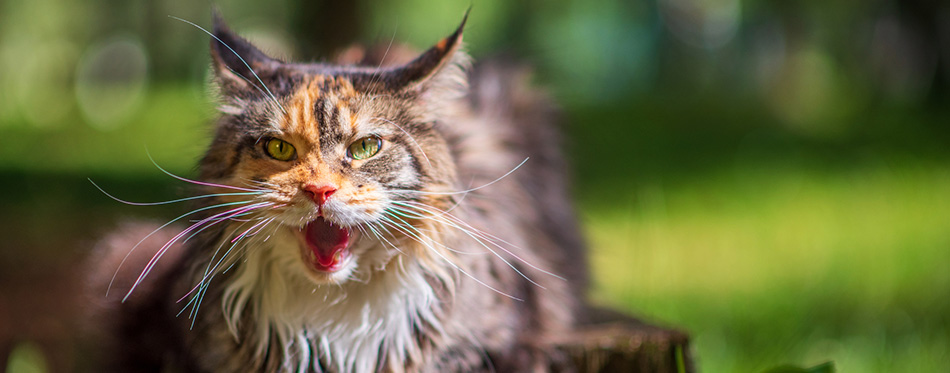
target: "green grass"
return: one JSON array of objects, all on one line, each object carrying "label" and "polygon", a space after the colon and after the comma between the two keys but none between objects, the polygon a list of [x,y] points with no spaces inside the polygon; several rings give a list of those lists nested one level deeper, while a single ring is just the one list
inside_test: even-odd
[{"label": "green grass", "polygon": [[[579,108],[569,111],[581,214],[591,245],[596,300],[686,330],[693,336],[693,356],[704,372],[755,372],[786,364],[810,367],[832,360],[841,372],[943,371],[950,363],[950,165],[945,149],[949,133],[934,130],[945,127],[946,113],[885,110],[872,113],[857,128],[867,129],[843,139],[812,141],[777,128],[766,115],[739,102],[704,102],[657,99],[607,111]],[[49,238],[40,227],[54,216],[70,241],[117,214],[159,214],[155,209],[127,209],[103,196],[84,180],[89,176],[120,197],[136,200],[159,200],[180,195],[180,184],[160,174],[147,158],[146,147],[159,164],[174,172],[187,175],[206,144],[212,108],[201,89],[179,86],[156,86],[149,91],[144,107],[111,131],[96,130],[77,114],[53,126],[40,129],[16,120],[0,123],[6,141],[0,149],[0,172],[19,183],[6,183],[8,224],[20,240],[42,248]]]},{"label": "green grass", "polygon": [[730,170],[708,172],[687,182],[647,183],[612,192],[620,202],[609,205],[589,200],[582,211],[593,250],[598,300],[689,331],[694,339],[695,356],[704,372],[760,371],[786,362],[809,367],[831,359],[842,372],[943,371],[950,363],[950,273],[950,168],[945,163],[889,162],[833,172],[805,167],[776,167],[761,173],[761,164],[740,161]]}]

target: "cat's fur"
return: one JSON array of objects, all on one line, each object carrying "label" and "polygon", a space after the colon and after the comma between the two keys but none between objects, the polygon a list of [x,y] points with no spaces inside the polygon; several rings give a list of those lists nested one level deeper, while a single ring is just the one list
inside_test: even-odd
[{"label": "cat's fur", "polygon": [[[366,55],[361,65],[285,63],[267,56],[216,20],[210,51],[223,102],[214,138],[200,165],[200,181],[254,190],[246,194],[211,197],[197,207],[248,200],[263,206],[239,216],[214,215],[243,204],[200,211],[198,219],[206,222],[163,251],[161,245],[176,238],[171,234],[147,239],[123,264],[109,300],[107,322],[115,339],[114,369],[126,371],[394,371],[520,371],[537,369],[548,356],[531,349],[530,336],[567,330],[576,322],[586,281],[586,262],[568,192],[553,108],[543,96],[527,88],[524,70],[500,62],[472,66],[461,48],[462,27],[414,60]],[[302,249],[299,229],[318,217],[351,229],[356,238],[337,272],[314,271]],[[139,227],[105,241],[101,273],[110,273],[147,229]],[[372,158],[356,161],[345,156],[348,143],[368,134],[383,138],[383,148]],[[295,145],[298,156],[289,162],[269,158],[261,143],[273,136]],[[307,183],[331,183],[337,189],[319,209],[306,190]],[[117,302],[156,253],[165,253],[124,303]],[[243,192],[209,185],[201,189],[209,193]]]}]

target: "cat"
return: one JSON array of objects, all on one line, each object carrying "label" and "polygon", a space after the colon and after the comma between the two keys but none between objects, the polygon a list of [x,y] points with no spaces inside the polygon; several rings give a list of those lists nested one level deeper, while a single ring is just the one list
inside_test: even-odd
[{"label": "cat", "polygon": [[134,222],[102,242],[98,273],[116,276],[95,283],[113,288],[102,304],[102,331],[112,336],[109,369],[125,371],[410,372],[543,370],[550,353],[532,347],[531,337],[568,331],[580,320],[588,274],[585,250],[569,194],[556,110],[545,95],[529,87],[527,69],[501,61],[472,62],[461,46],[465,21],[450,35],[416,57],[356,50],[340,63],[288,63],[269,56],[230,30],[215,14],[210,49],[220,112],[209,148],[199,164],[199,180],[189,180],[201,193],[189,218],[195,224],[177,231]]}]

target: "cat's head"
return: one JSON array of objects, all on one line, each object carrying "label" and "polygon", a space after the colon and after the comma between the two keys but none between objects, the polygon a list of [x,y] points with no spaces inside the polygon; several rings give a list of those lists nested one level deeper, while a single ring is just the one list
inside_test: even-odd
[{"label": "cat's head", "polygon": [[465,70],[468,58],[461,49],[462,27],[411,61],[390,67],[310,63],[288,63],[271,57],[233,33],[217,17],[211,45],[215,82],[222,96],[221,112],[212,143],[201,164],[201,175],[206,182],[249,189],[247,193],[219,197],[220,201],[248,207],[230,219],[226,240],[240,240],[252,235],[265,236],[273,232],[295,237],[282,246],[293,246],[296,265],[292,267],[316,283],[340,283],[348,280],[358,269],[383,269],[402,255],[430,256],[424,252],[404,252],[403,243],[431,238],[425,217],[451,207],[447,192],[455,182],[455,172],[448,144],[438,130],[439,121],[466,91]]}]

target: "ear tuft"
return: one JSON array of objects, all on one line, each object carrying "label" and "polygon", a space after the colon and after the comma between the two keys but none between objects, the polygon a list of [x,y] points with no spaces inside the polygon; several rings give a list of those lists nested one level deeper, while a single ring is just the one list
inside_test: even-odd
[{"label": "ear tuft", "polygon": [[469,13],[467,11],[461,23],[455,31],[447,37],[441,40],[417,58],[400,68],[395,72],[409,85],[423,83],[435,75],[452,62],[454,56],[460,49],[462,42],[463,32]]},{"label": "ear tuft", "polygon": [[465,71],[469,64],[469,56],[461,49],[463,32],[468,16],[468,10],[460,25],[452,34],[441,40],[417,57],[406,64],[388,70],[381,79],[385,84],[386,89],[396,91],[428,91],[433,89],[453,87],[463,89],[466,85]]}]

